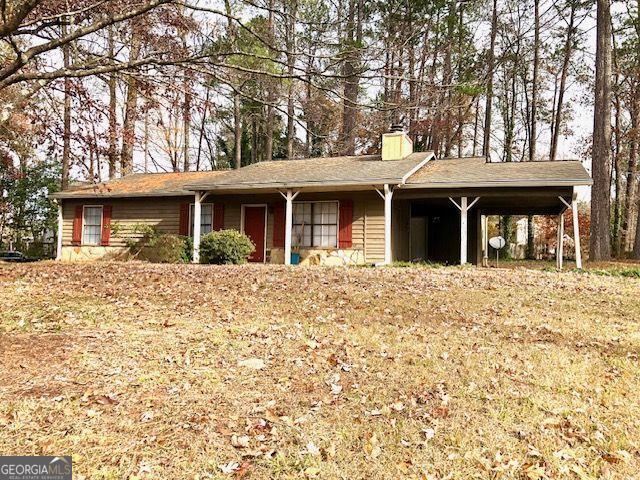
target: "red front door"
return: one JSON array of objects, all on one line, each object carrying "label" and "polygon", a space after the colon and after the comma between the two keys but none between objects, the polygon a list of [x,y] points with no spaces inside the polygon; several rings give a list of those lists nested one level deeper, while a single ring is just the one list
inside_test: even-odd
[{"label": "red front door", "polygon": [[244,206],[244,232],[251,240],[255,246],[255,250],[249,258],[249,262],[264,262],[265,256],[265,222],[266,206]]}]

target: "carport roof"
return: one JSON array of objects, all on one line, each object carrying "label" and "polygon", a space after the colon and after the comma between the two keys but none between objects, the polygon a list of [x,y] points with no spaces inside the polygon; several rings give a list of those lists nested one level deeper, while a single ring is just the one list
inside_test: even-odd
[{"label": "carport roof", "polygon": [[498,187],[532,187],[569,186],[592,185],[592,180],[588,173],[580,162],[572,160],[562,161],[508,162],[490,163],[483,157],[459,158],[438,159],[427,163],[407,180],[405,188],[475,188]]}]

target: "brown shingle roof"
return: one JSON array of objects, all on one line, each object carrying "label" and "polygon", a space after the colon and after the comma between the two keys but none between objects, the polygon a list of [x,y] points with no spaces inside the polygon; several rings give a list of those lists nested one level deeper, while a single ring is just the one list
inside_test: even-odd
[{"label": "brown shingle roof", "polygon": [[566,186],[591,185],[592,181],[588,173],[579,161],[510,162],[488,163],[484,157],[473,157],[469,158],[461,158],[439,159],[429,162],[407,180],[406,188],[454,188],[477,187],[510,186],[514,187],[525,186]]},{"label": "brown shingle roof", "polygon": [[211,179],[221,175],[225,171],[202,171],[200,172],[190,172],[135,174],[97,184],[83,185],[52,194],[52,198],[98,198],[129,197],[172,196],[193,195],[193,192],[185,189],[185,184]]},{"label": "brown shingle roof", "polygon": [[293,160],[281,160],[256,163],[237,170],[228,171],[219,176],[188,184],[187,188],[194,190],[240,190],[258,188],[282,188],[312,186],[340,186],[394,183],[401,183],[404,177],[413,171],[432,156],[432,152],[420,152],[412,154],[401,160],[382,161],[379,155],[330,157]]},{"label": "brown shingle roof", "polygon": [[470,188],[502,186],[508,187],[541,186],[565,186],[588,185],[592,183],[590,176],[579,161],[488,163],[482,157],[440,159],[424,162],[432,157],[432,152],[413,154],[402,160],[392,161],[382,161],[378,155],[319,158],[299,160],[282,160],[258,163],[236,170],[171,173],[135,174],[99,184],[83,185],[53,194],[52,198],[98,198],[176,196],[192,195],[194,190],[232,190],[301,187],[307,186],[326,187],[390,184],[401,184],[405,180],[404,188]]}]

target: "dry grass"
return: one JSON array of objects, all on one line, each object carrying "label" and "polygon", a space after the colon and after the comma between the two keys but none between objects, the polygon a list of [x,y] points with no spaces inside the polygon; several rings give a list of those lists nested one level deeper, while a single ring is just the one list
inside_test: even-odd
[{"label": "dry grass", "polygon": [[[348,478],[634,478],[640,470],[640,304],[638,279],[527,270],[442,268],[334,269],[323,268],[170,266],[108,263],[79,265],[42,263],[29,265],[0,265],[0,451],[4,454],[73,454],[77,478]],[[249,358],[265,361],[262,370],[238,365]]]}]

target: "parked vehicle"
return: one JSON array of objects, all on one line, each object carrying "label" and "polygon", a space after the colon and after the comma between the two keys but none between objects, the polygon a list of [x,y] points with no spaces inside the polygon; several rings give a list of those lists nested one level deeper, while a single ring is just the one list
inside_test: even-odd
[{"label": "parked vehicle", "polygon": [[18,251],[0,251],[0,262],[14,262],[18,263],[29,262],[37,261],[37,259],[30,258],[26,256],[22,253]]}]

